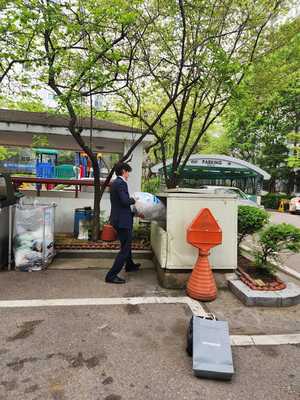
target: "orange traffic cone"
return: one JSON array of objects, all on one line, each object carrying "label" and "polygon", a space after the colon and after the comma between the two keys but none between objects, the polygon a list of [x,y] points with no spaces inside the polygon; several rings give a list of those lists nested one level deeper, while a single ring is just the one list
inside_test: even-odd
[{"label": "orange traffic cone", "polygon": [[187,287],[187,293],[191,298],[196,299],[202,301],[211,301],[216,299],[217,295],[217,289],[214,277],[208,259],[209,251],[205,251],[199,250],[199,254],[198,258],[188,282]]},{"label": "orange traffic cone", "polygon": [[203,301],[211,301],[215,299],[217,295],[217,289],[213,274],[211,270],[208,258],[210,249],[222,243],[222,231],[211,212],[208,208],[203,208],[198,214],[187,229],[187,242],[199,249],[199,253],[198,258],[188,282],[187,287],[187,294],[192,298]]}]

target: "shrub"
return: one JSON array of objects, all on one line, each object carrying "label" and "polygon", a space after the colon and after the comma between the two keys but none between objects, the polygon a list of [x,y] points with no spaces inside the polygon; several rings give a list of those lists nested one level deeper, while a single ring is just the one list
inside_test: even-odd
[{"label": "shrub", "polygon": [[142,190],[143,192],[147,192],[152,194],[156,194],[160,192],[160,185],[161,187],[160,178],[158,177],[151,177],[153,178],[148,178],[148,179],[143,181],[142,184]]},{"label": "shrub", "polygon": [[292,196],[286,195],[287,194],[272,193],[268,193],[267,195],[262,197],[262,206],[263,204],[265,208],[274,209],[278,209],[279,205],[281,199],[291,199]]},{"label": "shrub", "polygon": [[238,209],[238,247],[246,235],[251,235],[263,228],[264,225],[268,223],[269,219],[269,214],[265,210],[258,208],[250,206],[239,206]]},{"label": "shrub", "polygon": [[140,223],[136,223],[138,224],[134,224],[133,229],[133,239],[137,240],[150,241],[150,224]]},{"label": "shrub", "polygon": [[294,225],[283,223],[276,225],[271,225],[262,231],[260,234],[258,242],[260,249],[255,252],[255,260],[254,262],[257,267],[259,267],[273,270],[268,263],[268,261],[276,260],[278,257],[278,253],[285,251],[295,252],[296,253],[300,251],[300,229],[293,226]]}]

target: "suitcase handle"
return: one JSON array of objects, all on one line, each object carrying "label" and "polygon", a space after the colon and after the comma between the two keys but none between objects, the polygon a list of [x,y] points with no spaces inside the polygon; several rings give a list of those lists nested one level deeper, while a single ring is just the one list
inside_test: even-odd
[{"label": "suitcase handle", "polygon": [[217,320],[216,316],[212,313],[207,313],[207,314],[203,316],[199,316],[200,318],[210,320]]}]

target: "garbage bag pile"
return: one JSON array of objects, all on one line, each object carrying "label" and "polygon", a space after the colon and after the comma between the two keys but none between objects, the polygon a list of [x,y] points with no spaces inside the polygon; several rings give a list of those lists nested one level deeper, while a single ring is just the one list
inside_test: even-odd
[{"label": "garbage bag pile", "polygon": [[145,192],[134,192],[133,197],[136,201],[133,207],[135,212],[141,217],[151,221],[164,221],[166,218],[166,208],[159,198],[152,194]]},{"label": "garbage bag pile", "polygon": [[43,269],[50,264],[55,254],[54,245],[54,206],[50,205],[40,205],[36,204],[32,205],[22,205],[22,204],[16,207],[14,228],[14,244],[13,244],[15,264],[16,268],[22,271],[34,271]]}]

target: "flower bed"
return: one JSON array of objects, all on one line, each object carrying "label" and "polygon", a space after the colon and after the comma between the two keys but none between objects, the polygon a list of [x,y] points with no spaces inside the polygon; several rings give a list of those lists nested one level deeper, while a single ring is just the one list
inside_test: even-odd
[{"label": "flower bed", "polygon": [[238,263],[238,273],[239,271],[241,281],[245,283],[249,287],[254,290],[269,291],[275,291],[282,290],[286,288],[286,284],[277,277],[277,276],[270,273],[266,270],[259,268],[253,266],[251,261],[243,256],[239,256]]},{"label": "flower bed", "polygon": [[[117,250],[121,247],[119,241],[107,242],[99,240],[100,241],[95,242],[83,240],[74,239],[71,234],[57,234],[55,237],[55,248],[59,250],[71,249],[78,250]],[[144,239],[138,240],[133,240],[132,245],[132,250],[151,250],[151,246],[149,241]]]}]

